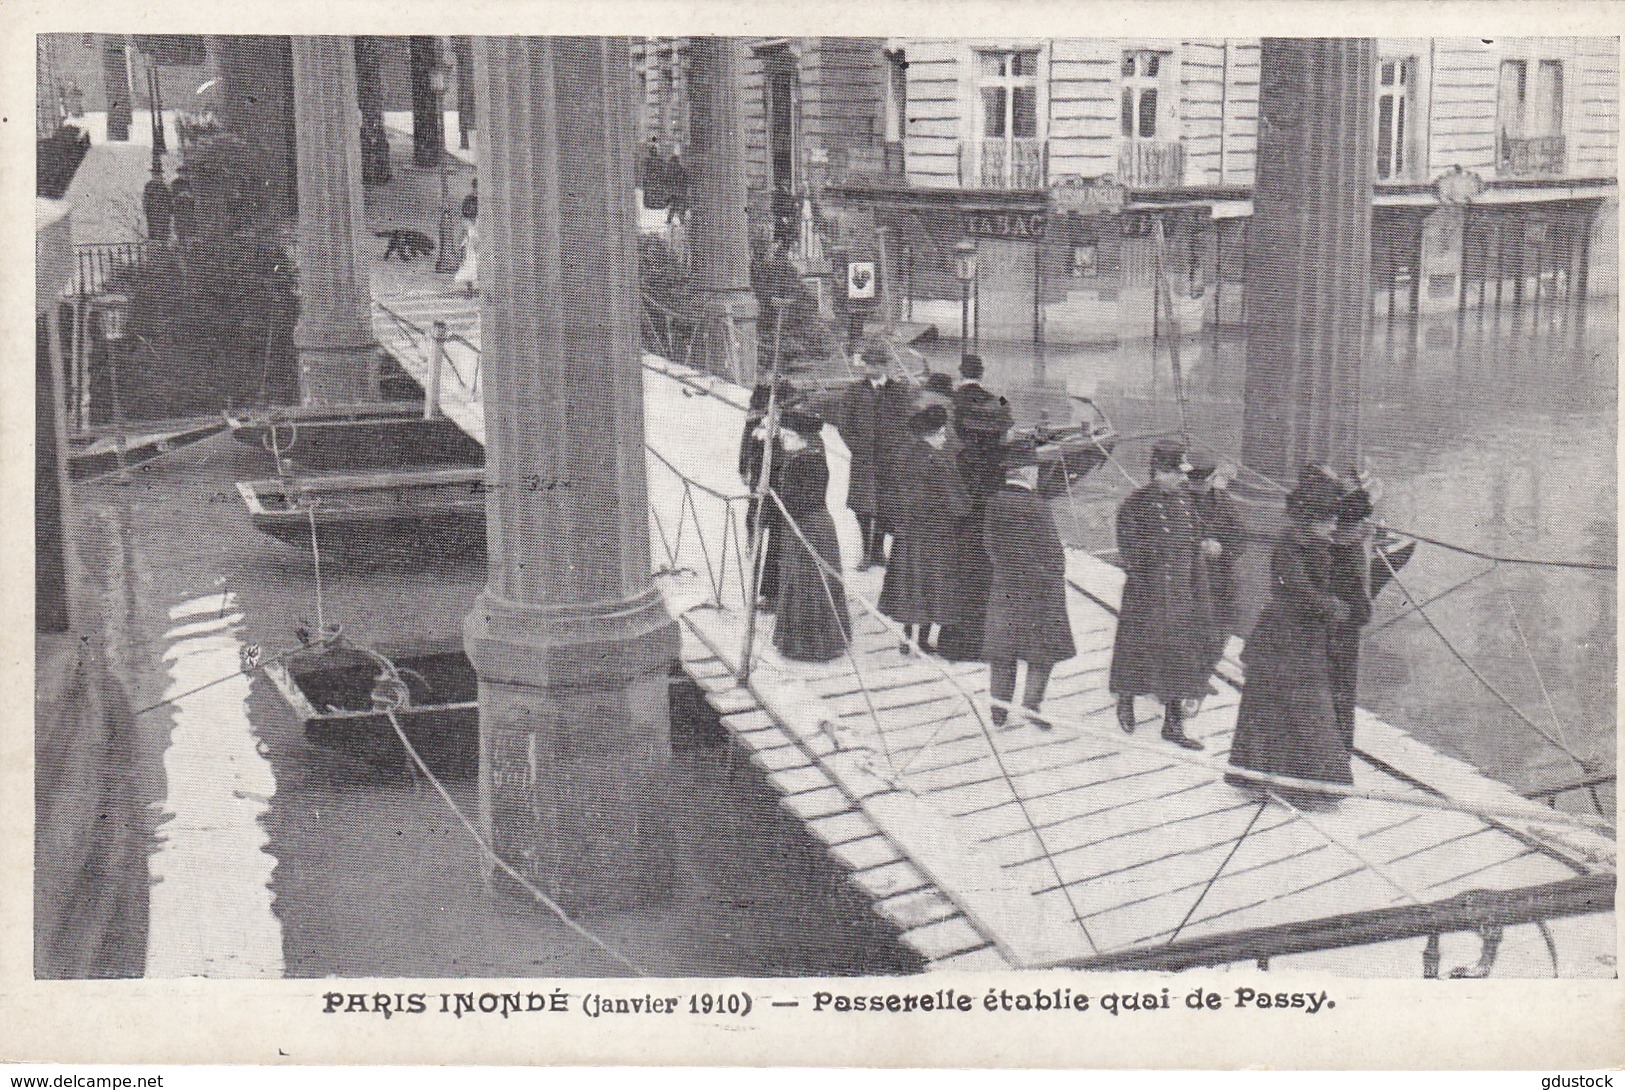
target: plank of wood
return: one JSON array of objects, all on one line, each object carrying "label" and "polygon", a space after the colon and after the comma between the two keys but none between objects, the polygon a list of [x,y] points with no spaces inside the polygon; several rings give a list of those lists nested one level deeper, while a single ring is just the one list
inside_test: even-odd
[{"label": "plank of wood", "polygon": [[910,863],[903,861],[852,874],[851,880],[876,900],[927,887],[930,883],[926,875]]},{"label": "plank of wood", "polygon": [[951,918],[907,931],[901,937],[904,942],[928,959],[935,960],[981,948],[988,941],[963,916],[956,916]]},{"label": "plank of wood", "polygon": [[797,796],[806,793],[814,793],[826,789],[839,790],[827,774],[818,767],[808,765],[784,770],[768,772],[767,778],[787,796]]},{"label": "plank of wood", "polygon": [[838,814],[851,808],[853,804],[849,797],[838,788],[831,786],[826,788],[788,796],[781,799],[780,804],[803,821]]},{"label": "plank of wood", "polygon": [[1001,972],[1010,970],[1014,966],[993,946],[989,945],[977,949],[931,961],[926,967],[929,972]]},{"label": "plank of wood", "polygon": [[849,811],[812,820],[807,823],[809,829],[820,841],[832,846],[878,834],[878,829],[861,811]]},{"label": "plank of wood", "polygon": [[850,841],[830,847],[830,855],[855,872],[867,870],[904,860],[896,845],[884,835],[877,834],[858,840]]},{"label": "plank of wood", "polygon": [[948,918],[959,913],[957,906],[939,890],[930,887],[879,900],[874,903],[873,908],[887,920],[902,929],[916,928]]}]

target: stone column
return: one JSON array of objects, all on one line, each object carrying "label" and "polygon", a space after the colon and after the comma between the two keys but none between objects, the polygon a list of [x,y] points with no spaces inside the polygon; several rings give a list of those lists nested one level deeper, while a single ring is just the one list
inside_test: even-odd
[{"label": "stone column", "polygon": [[441,164],[445,148],[443,105],[441,96],[435,92],[431,83],[430,72],[440,61],[440,44],[437,38],[430,36],[411,36],[409,40],[409,54],[413,124],[414,163],[421,167],[435,167]]},{"label": "stone column", "polygon": [[292,41],[299,203],[300,316],[294,335],[299,359],[301,400],[304,405],[336,405],[379,399],[378,349],[372,331],[369,274],[361,248],[365,235],[359,115],[352,39],[338,36],[295,36]]},{"label": "stone column", "polygon": [[1361,369],[1369,331],[1375,44],[1371,39],[1267,38],[1262,41],[1257,168],[1247,254],[1248,357],[1245,386],[1243,462],[1290,485],[1302,464],[1329,462],[1340,469],[1352,469],[1359,450]]},{"label": "stone column", "polygon": [[480,37],[473,43],[480,128],[482,322],[487,480],[488,585],[465,622],[465,646],[479,676],[482,823],[498,855],[546,892],[572,908],[630,907],[664,899],[672,881],[669,814],[665,801],[670,755],[667,679],[679,651],[677,629],[652,582],[645,466],[636,235],[631,65],[627,42],[620,38]]},{"label": "stone column", "polygon": [[455,60],[458,114],[459,148],[466,151],[470,146],[469,133],[477,128],[473,78],[473,55],[471,38],[467,36],[456,36],[451,39],[452,52]]},{"label": "stone column", "polygon": [[381,39],[375,36],[356,36],[354,43],[358,102],[361,120],[361,144],[363,167],[363,183],[370,186],[386,184],[391,180],[392,170],[389,147],[383,117],[383,94],[380,51]]},{"label": "stone column", "polygon": [[[707,322],[707,369],[748,386],[754,384],[757,368],[757,302],[750,278],[751,255],[746,206],[747,194],[746,163],[739,95],[741,82],[740,43],[734,38],[703,36],[690,39],[691,146],[687,158],[692,177],[689,234],[693,278],[700,291]],[[732,360],[726,330],[732,325],[737,353]]]}]

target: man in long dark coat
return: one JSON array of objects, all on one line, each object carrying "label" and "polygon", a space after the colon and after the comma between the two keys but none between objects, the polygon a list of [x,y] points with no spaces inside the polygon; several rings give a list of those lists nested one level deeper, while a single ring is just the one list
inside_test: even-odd
[{"label": "man in long dark coat", "polygon": [[882,383],[877,397],[875,421],[876,439],[875,477],[877,533],[895,537],[908,518],[912,500],[905,477],[909,460],[907,455],[913,439],[908,425],[915,412],[915,388],[896,368],[888,366],[882,349],[876,345],[863,349],[863,357],[868,366],[886,369],[886,378]]},{"label": "man in long dark coat", "polygon": [[1236,566],[1246,542],[1246,532],[1240,516],[1225,489],[1215,482],[1217,463],[1210,453],[1193,450],[1186,459],[1191,469],[1187,475],[1190,499],[1201,525],[1201,536],[1205,543],[1201,549],[1211,610],[1209,674],[1222,656],[1236,619]]},{"label": "man in long dark coat", "polygon": [[820,401],[818,407],[840,434],[851,454],[847,501],[858,522],[862,547],[858,568],[864,570],[885,562],[884,533],[877,517],[877,467],[880,455],[878,419],[882,394],[884,372],[860,357],[858,361],[861,377]]},{"label": "man in long dark coat", "polygon": [[955,661],[969,661],[983,657],[982,645],[989,590],[989,562],[980,532],[989,501],[1005,482],[1004,443],[1015,422],[1008,400],[989,391],[980,383],[985,369],[980,356],[968,354],[960,361],[961,384],[953,392],[952,419],[960,444],[956,457],[972,503],[971,520],[975,531],[965,537],[960,584],[963,600],[963,620],[944,632],[938,647],[945,658]]},{"label": "man in long dark coat", "polygon": [[1117,513],[1116,537],[1125,576],[1108,686],[1117,696],[1117,716],[1124,731],[1132,733],[1136,725],[1134,697],[1150,694],[1165,706],[1162,737],[1186,749],[1202,749],[1201,743],[1185,734],[1183,700],[1200,700],[1207,693],[1211,614],[1206,587],[1199,570],[1201,524],[1185,488],[1187,468],[1181,444],[1160,440],[1151,451],[1152,482],[1129,495]]},{"label": "man in long dark coat", "polygon": [[[981,536],[991,574],[984,629],[983,653],[990,665],[990,693],[996,701],[1013,701],[1019,662],[1027,664],[1022,706],[1036,713],[1040,708],[1054,665],[1077,654],[1066,606],[1065,554],[1049,505],[1037,492],[1037,452],[1030,440],[1011,445],[1005,457],[1005,482],[987,502],[985,527]],[[996,704],[991,714],[996,725],[1004,724],[1008,709]],[[1035,718],[1036,725],[1048,730],[1048,722]]]},{"label": "man in long dark coat", "polygon": [[904,484],[910,498],[907,520],[898,528],[879,603],[880,610],[904,626],[905,638],[912,640],[914,626],[919,628],[919,647],[926,652],[934,651],[929,632],[932,625],[947,626],[960,620],[961,599],[957,584],[963,537],[969,530],[970,500],[956,463],[947,450],[947,411],[935,404],[918,412],[909,423],[914,436],[903,452],[907,460]]}]

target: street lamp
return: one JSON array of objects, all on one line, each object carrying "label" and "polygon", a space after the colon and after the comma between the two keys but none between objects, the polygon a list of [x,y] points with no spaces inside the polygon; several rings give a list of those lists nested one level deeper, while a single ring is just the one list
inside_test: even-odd
[{"label": "street lamp", "polygon": [[[441,205],[438,228],[438,251],[435,268],[436,272],[455,272],[460,262],[453,252],[457,247],[456,219],[450,206],[449,185],[450,169],[443,138],[438,152],[441,177]],[[436,97],[436,108],[441,119],[444,115],[444,98],[450,86],[451,70],[438,60],[428,70],[429,85]]]},{"label": "street lamp", "polygon": [[116,428],[114,452],[117,465],[116,480],[120,483],[131,483],[126,455],[127,437],[123,431],[118,366],[118,354],[126,337],[130,304],[129,296],[120,293],[108,293],[97,296],[91,303],[92,312],[97,316],[99,329],[106,346],[111,392],[110,403],[112,422]]},{"label": "street lamp", "polygon": [[961,353],[962,357],[968,352],[970,343],[969,334],[969,303],[971,287],[977,278],[977,245],[972,239],[964,238],[955,245],[955,272],[961,288]]}]

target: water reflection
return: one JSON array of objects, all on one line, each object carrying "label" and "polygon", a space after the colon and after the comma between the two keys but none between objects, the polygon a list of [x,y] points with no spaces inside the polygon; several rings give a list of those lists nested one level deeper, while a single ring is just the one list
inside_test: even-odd
[{"label": "water reflection", "polygon": [[[1381,516],[1392,525],[1493,553],[1613,562],[1616,554],[1618,302],[1608,298],[1580,308],[1535,306],[1376,323],[1363,375],[1362,433],[1365,456],[1386,485]],[[1360,700],[1377,714],[1522,789],[1579,779],[1580,769],[1563,745],[1589,765],[1615,766],[1616,581],[1613,573],[1504,565],[1427,608],[1427,616],[1500,691],[1560,745],[1547,742],[1473,678],[1420,616],[1408,611],[1396,589],[1383,595],[1365,653]],[[990,387],[1008,389],[1043,380],[1095,400],[1126,436],[1180,425],[1168,344],[1143,340],[1108,348],[1048,347],[1041,368],[1028,345],[983,345]],[[1245,338],[1208,333],[1180,344],[1192,433],[1223,455],[1240,453]],[[1145,471],[1148,439],[1123,443],[1119,465],[1102,469],[1055,509],[1064,536],[1092,550],[1110,549],[1115,506]],[[1489,567],[1484,560],[1424,545],[1404,575],[1405,585],[1422,601]],[[959,347],[951,341],[932,350],[934,366],[952,369]]]}]

